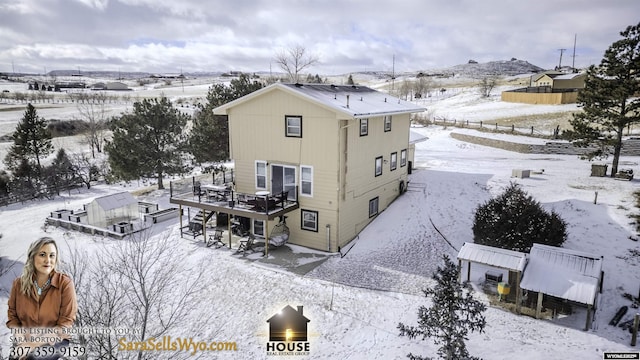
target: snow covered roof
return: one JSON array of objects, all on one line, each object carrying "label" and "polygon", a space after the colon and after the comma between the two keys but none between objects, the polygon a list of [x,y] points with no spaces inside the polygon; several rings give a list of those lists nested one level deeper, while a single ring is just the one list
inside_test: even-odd
[{"label": "snow covered roof", "polygon": [[214,114],[226,114],[226,110],[264,93],[279,89],[300,97],[349,117],[358,118],[366,118],[370,116],[376,116],[422,112],[426,109],[409,102],[401,100],[390,95],[364,86],[347,85],[343,86],[320,84],[288,84],[276,83],[214,109]]},{"label": "snow covered roof", "polygon": [[584,304],[594,304],[596,295],[599,290],[602,267],[602,257],[567,249],[538,244],[534,244],[529,255],[529,261],[521,283],[521,288],[546,294]]},{"label": "snow covered roof", "polygon": [[93,200],[102,208],[102,209],[106,211],[124,207],[129,205],[133,203],[137,203],[137,201],[130,193],[126,192],[122,192],[118,193],[100,197]]},{"label": "snow covered roof", "polygon": [[499,268],[515,271],[523,271],[527,262],[527,254],[515,251],[477,244],[473,243],[465,242],[459,252],[457,258],[462,260],[484,264]]},{"label": "snow covered roof", "polygon": [[413,131],[410,130],[409,139],[409,144],[414,144],[422,142],[427,140],[429,138],[417,132]]},{"label": "snow covered roof", "polygon": [[569,80],[574,79],[578,77],[585,76],[585,74],[583,73],[568,73],[570,74],[565,74],[556,76],[555,75],[554,80]]}]

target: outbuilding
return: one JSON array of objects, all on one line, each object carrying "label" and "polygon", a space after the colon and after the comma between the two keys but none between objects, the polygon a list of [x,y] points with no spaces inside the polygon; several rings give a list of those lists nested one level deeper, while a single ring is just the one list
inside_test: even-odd
[{"label": "outbuilding", "polygon": [[108,195],[96,198],[84,207],[87,213],[87,220],[90,225],[105,228],[117,223],[128,223],[139,217],[138,210],[138,202],[129,192],[122,192],[114,194]]},{"label": "outbuilding", "polygon": [[521,289],[538,293],[536,312],[536,318],[540,317],[544,294],[587,306],[587,316],[585,330],[591,329],[592,312],[596,309],[597,297],[602,291],[604,273],[602,269],[603,257],[568,249],[538,244],[534,244],[530,251],[528,264],[521,283]]},{"label": "outbuilding", "polygon": [[[520,314],[521,298],[521,290],[520,283],[525,268],[527,264],[527,254],[520,252],[483,245],[473,243],[465,242],[457,256],[462,274],[462,263],[467,261],[467,281],[470,281],[471,271],[471,264],[473,263],[485,265],[494,268],[508,271],[509,276],[508,283],[512,284],[515,290],[516,311]],[[502,278],[498,278],[490,272],[486,272],[485,277],[491,278],[497,282],[501,282]]]}]

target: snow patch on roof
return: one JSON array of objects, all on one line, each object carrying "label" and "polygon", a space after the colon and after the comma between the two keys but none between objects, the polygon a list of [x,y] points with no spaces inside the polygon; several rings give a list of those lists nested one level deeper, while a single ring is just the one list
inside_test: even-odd
[{"label": "snow patch on roof", "polygon": [[126,192],[121,192],[114,194],[105,196],[97,198],[94,200],[102,209],[106,211],[124,207],[128,206],[132,203],[136,203],[137,201],[130,193]]},{"label": "snow patch on roof", "polygon": [[461,260],[484,264],[499,268],[515,271],[523,271],[527,262],[527,254],[520,252],[483,245],[473,243],[465,242],[459,252],[457,258]]},{"label": "snow patch on roof", "polygon": [[521,288],[546,294],[584,304],[594,304],[596,296],[599,290],[599,285],[602,268],[602,257],[572,250],[538,244],[534,244],[529,255],[529,261],[521,283]]}]

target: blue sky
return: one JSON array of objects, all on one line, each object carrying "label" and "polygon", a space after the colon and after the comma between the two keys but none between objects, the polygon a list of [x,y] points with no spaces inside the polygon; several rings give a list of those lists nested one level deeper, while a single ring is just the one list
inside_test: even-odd
[{"label": "blue sky", "polygon": [[244,0],[224,1],[190,0],[0,0],[0,72],[41,72],[56,69],[168,72],[229,71],[277,71],[273,56],[279,51],[298,44],[319,57],[319,63],[307,71],[324,75],[341,74],[360,71],[391,71],[395,57],[395,70],[401,72],[443,68],[464,63],[471,59],[481,62],[518,58],[544,68],[552,68],[558,64],[561,48],[567,49],[563,55],[563,65],[571,65],[574,37],[577,33],[576,67],[599,63],[606,48],[619,38],[620,31],[639,22],[640,0],[551,0],[525,1],[491,0],[400,0],[394,1],[362,0],[325,1],[309,0]]}]

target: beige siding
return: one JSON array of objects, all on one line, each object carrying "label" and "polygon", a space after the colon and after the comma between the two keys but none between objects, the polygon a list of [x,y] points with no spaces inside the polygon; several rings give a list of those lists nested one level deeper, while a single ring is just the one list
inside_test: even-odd
[{"label": "beige siding", "polygon": [[549,76],[545,74],[536,81],[533,82],[532,86],[536,87],[541,86],[549,86],[549,87],[553,86],[553,79]]},{"label": "beige siding", "polygon": [[[392,116],[392,128],[390,132],[384,132],[383,117],[370,117],[368,136],[359,136],[359,119],[351,120],[347,135],[347,169],[346,174],[345,197],[340,206],[340,241],[341,247],[354,238],[373,218],[369,218],[369,201],[375,197],[379,198],[379,214],[399,195],[399,181],[406,181],[408,164],[403,167],[400,166],[400,153],[402,149],[407,149],[408,145],[410,116],[406,114]],[[378,155],[383,157],[383,170],[381,176],[375,176],[375,159]],[[397,169],[390,172],[390,157],[392,152],[397,152]]]},{"label": "beige siding", "polygon": [[[288,214],[287,223],[291,231],[290,238],[293,243],[322,250],[327,250],[326,225],[334,232],[337,227],[338,169],[337,165],[338,153],[338,133],[339,123],[334,113],[282,91],[276,90],[233,108],[229,112],[232,155],[236,169],[236,188],[238,192],[252,193],[256,191],[255,182],[255,160],[267,161],[267,187],[271,191],[272,165],[283,165],[296,167],[296,185],[300,186],[300,165],[311,166],[313,170],[313,197],[299,196],[300,209],[318,211],[318,232],[301,230],[301,211],[297,210]],[[302,116],[302,138],[285,137],[285,115]],[[331,250],[336,252],[335,242],[337,238],[334,233],[330,238],[334,243]],[[269,226],[270,230],[276,224],[272,222]]]},{"label": "beige siding", "polygon": [[554,81],[553,88],[556,89],[580,89],[584,88],[586,75],[579,75],[572,79],[557,79]]},{"label": "beige siding", "polygon": [[[408,165],[400,167],[400,151],[408,148],[410,114],[393,115],[391,131],[384,132],[383,116],[370,117],[368,136],[360,136],[360,119],[345,118],[304,98],[276,89],[234,106],[228,110],[230,131],[231,155],[235,162],[236,188],[238,192],[255,193],[255,160],[267,161],[267,184],[270,191],[272,164],[296,167],[296,185],[300,186],[300,165],[313,166],[313,197],[298,196],[300,208],[287,215],[291,243],[326,251],[335,251],[349,242],[374,218],[369,218],[369,200],[379,197],[379,214],[399,195],[399,181],[406,181]],[[285,137],[285,115],[302,116],[302,138]],[[318,211],[318,231],[310,231],[301,229],[301,214],[303,210]],[[384,159],[382,176],[375,177],[375,159],[379,155]],[[397,169],[390,172],[390,157],[392,152],[397,152]],[[268,224],[269,233],[276,222]]]}]

